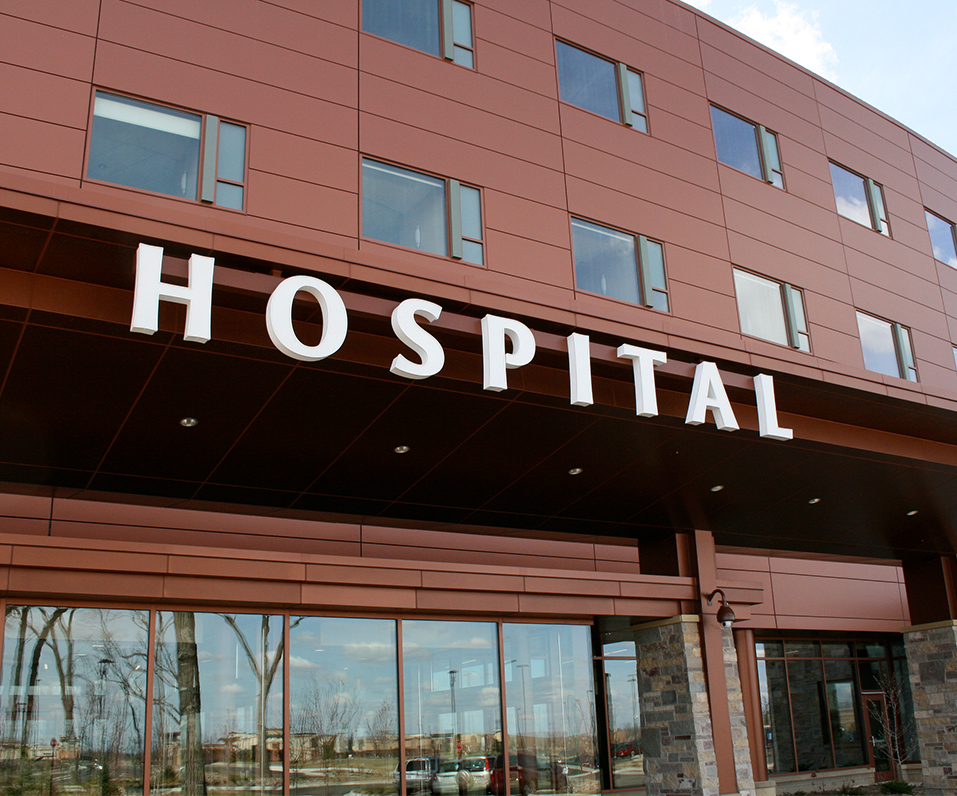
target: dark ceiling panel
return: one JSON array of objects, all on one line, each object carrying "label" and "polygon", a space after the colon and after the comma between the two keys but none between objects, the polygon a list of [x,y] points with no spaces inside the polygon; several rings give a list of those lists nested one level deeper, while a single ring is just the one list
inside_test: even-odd
[{"label": "dark ceiling panel", "polygon": [[[201,482],[208,477],[289,372],[289,367],[252,360],[215,355],[201,349],[168,348],[160,361],[102,465],[103,472]],[[191,428],[182,427],[180,419],[194,417],[199,423]],[[255,468],[268,465],[262,461],[249,463]]]},{"label": "dark ceiling panel", "polygon": [[291,374],[210,478],[210,482],[240,486],[256,486],[295,492],[304,491],[350,446],[388,405],[397,398],[406,385],[350,376],[312,368],[298,367]]},{"label": "dark ceiling panel", "polygon": [[162,352],[162,348],[94,335],[30,326],[24,332],[0,400],[0,461],[18,462],[78,470],[93,470],[98,464]]}]

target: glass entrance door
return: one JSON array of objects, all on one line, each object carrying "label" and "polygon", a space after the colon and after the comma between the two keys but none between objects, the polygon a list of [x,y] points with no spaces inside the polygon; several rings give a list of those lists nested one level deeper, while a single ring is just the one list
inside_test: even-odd
[{"label": "glass entrance door", "polygon": [[865,729],[869,762],[874,767],[876,783],[894,779],[894,766],[888,739],[887,727],[888,727],[886,702],[883,694],[866,694],[862,697],[864,705]]}]

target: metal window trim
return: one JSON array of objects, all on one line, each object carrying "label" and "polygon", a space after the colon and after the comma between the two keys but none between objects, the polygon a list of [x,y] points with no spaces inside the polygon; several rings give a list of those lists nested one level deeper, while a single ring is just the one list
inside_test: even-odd
[{"label": "metal window trim", "polygon": [[205,203],[213,203],[215,198],[219,128],[219,117],[206,114],[203,135],[203,158],[200,200]]},{"label": "metal window trim", "polygon": [[773,172],[771,164],[770,148],[768,142],[768,137],[774,134],[768,132],[766,128],[762,125],[758,124],[756,127],[758,134],[759,154],[761,161],[762,174],[765,182],[773,185]]},{"label": "metal window trim", "polygon": [[800,343],[799,330],[797,320],[797,309],[794,303],[794,294],[798,289],[786,283],[782,283],[781,286],[784,297],[784,305],[789,343],[792,348],[799,349]]},{"label": "metal window trim", "polygon": [[909,380],[909,373],[911,369],[916,369],[909,333],[900,323],[893,323],[895,346],[900,373],[902,378]]},{"label": "metal window trim", "polygon": [[633,126],[633,110],[631,106],[630,95],[630,90],[628,84],[628,68],[623,62],[617,62],[618,85],[620,106],[623,124],[630,127]]},{"label": "metal window trim", "polygon": [[873,228],[879,233],[883,233],[883,223],[881,219],[879,209],[883,204],[879,196],[880,186],[870,178],[866,177],[866,182],[871,220]]},{"label": "metal window trim", "polygon": [[448,197],[449,231],[450,257],[461,260],[463,256],[462,220],[461,203],[461,183],[455,179],[447,179]]},{"label": "metal window trim", "polygon": [[951,236],[954,245],[954,249],[957,253],[957,224],[950,223],[949,225]]},{"label": "metal window trim", "polygon": [[650,308],[654,308],[653,293],[653,287],[651,282],[650,269],[648,265],[650,258],[648,237],[642,235],[638,235],[638,262],[639,280],[641,287],[641,295],[642,305]]},{"label": "metal window trim", "polygon": [[441,0],[442,45],[443,54],[443,58],[447,60],[454,60],[454,36],[452,12],[452,0]]}]

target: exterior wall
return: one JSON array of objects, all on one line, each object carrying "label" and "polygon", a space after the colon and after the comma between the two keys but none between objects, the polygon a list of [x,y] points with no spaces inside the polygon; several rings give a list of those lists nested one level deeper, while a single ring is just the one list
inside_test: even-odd
[{"label": "exterior wall", "polygon": [[[148,4],[82,1],[65,16],[57,4],[20,2],[4,7],[5,69],[16,91],[4,105],[3,186],[46,195],[50,184],[83,189],[59,197],[174,226],[173,238],[203,240],[195,231],[214,236],[221,251],[252,254],[249,241],[320,255],[319,271],[578,327],[876,393],[951,408],[957,406],[957,382],[948,319],[957,306],[957,273],[933,259],[921,207],[957,217],[951,193],[957,177],[955,161],[883,115],[704,16],[676,4],[638,3],[633,9],[584,2],[523,4],[520,16],[510,5],[476,4],[476,70],[465,69],[358,30],[358,3],[316,7],[297,3],[211,2],[198,9],[180,0],[157,0]],[[84,177],[84,154],[94,86],[250,124],[247,211],[240,213],[99,184]],[[484,190],[488,266],[478,267],[367,240],[359,237],[359,153],[476,184]],[[665,315],[575,290],[570,248],[569,213],[665,241],[674,312]],[[644,71],[651,134],[642,134],[558,100],[553,43],[556,36]],[[734,297],[731,263],[804,288],[813,356],[740,335]],[[717,104],[765,125],[779,135],[788,191],[777,191],[715,160],[708,104]],[[853,309],[857,308],[911,326],[921,379],[917,385],[864,370]],[[827,166],[830,158],[884,184],[893,237],[889,240],[836,214]]]}]

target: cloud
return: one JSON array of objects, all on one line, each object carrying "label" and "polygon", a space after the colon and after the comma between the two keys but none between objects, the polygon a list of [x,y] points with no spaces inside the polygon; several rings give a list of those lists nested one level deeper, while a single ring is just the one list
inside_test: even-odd
[{"label": "cloud", "polygon": [[221,694],[242,694],[247,692],[242,686],[237,683],[229,684],[220,687],[219,692]]},{"label": "cloud", "polygon": [[802,11],[797,4],[780,0],[775,0],[775,13],[766,15],[753,5],[744,9],[736,16],[728,20],[728,24],[754,39],[833,82],[836,78],[837,55],[832,45],[824,39],[817,17],[817,11]]}]

